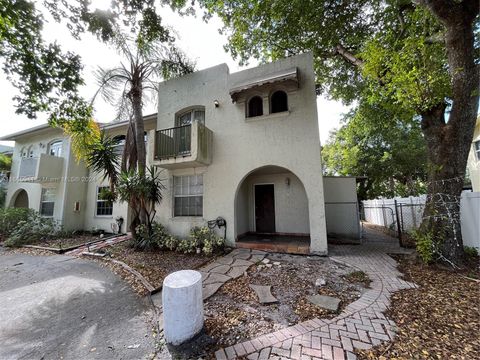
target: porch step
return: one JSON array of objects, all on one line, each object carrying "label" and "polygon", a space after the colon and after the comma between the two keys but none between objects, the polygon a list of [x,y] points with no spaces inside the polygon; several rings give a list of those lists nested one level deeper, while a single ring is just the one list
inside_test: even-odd
[{"label": "porch step", "polygon": [[236,241],[236,248],[243,248],[260,250],[265,251],[293,254],[310,254],[309,245],[305,244],[280,243],[273,243],[249,241],[248,242]]}]

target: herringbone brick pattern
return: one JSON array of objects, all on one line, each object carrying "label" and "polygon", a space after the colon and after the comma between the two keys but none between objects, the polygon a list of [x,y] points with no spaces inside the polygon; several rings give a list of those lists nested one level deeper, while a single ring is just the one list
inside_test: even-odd
[{"label": "herringbone brick pattern", "polygon": [[361,298],[347,306],[343,313],[334,319],[328,320],[314,319],[223,349],[216,352],[216,359],[232,359],[243,357],[250,359],[330,359],[334,360],[345,359],[356,359],[353,349],[367,349],[394,338],[396,331],[395,323],[385,317],[384,313],[390,304],[390,294],[398,290],[415,287],[415,285],[399,279],[401,274],[396,268],[396,262],[385,253],[392,248],[384,249],[378,246],[365,244],[361,246],[346,246],[330,247],[331,258],[335,261],[352,266],[367,273],[372,281],[371,288],[364,293]]}]

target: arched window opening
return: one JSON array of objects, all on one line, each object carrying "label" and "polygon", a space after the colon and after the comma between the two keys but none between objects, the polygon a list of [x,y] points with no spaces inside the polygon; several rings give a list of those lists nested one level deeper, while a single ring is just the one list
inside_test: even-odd
[{"label": "arched window opening", "polygon": [[203,108],[194,108],[196,109],[187,110],[189,111],[179,113],[176,118],[175,125],[178,126],[184,126],[192,124],[192,122],[197,121],[204,126],[205,122],[205,109]]},{"label": "arched window opening", "polygon": [[21,156],[22,158],[26,158],[28,154],[28,152],[26,148],[24,146],[21,150]]},{"label": "arched window opening", "polygon": [[252,117],[261,116],[263,115],[263,101],[261,97],[260,96],[256,96],[252,98],[251,98],[248,103],[248,117]]},{"label": "arched window opening", "polygon": [[276,113],[281,112],[288,111],[288,98],[286,92],[282,91],[275,91],[271,96],[271,113]]},{"label": "arched window opening", "polygon": [[49,155],[60,157],[62,154],[62,146],[63,144],[61,140],[56,140],[58,141],[53,141],[49,146]]},{"label": "arched window opening", "polygon": [[33,158],[34,156],[34,150],[33,145],[29,147],[28,152],[28,156],[29,158]]}]

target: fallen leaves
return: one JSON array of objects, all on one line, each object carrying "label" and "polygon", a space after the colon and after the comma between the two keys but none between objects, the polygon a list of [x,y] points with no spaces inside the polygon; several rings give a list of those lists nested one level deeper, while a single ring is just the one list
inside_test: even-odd
[{"label": "fallen leaves", "polygon": [[[437,267],[420,264],[406,258],[398,258],[400,271],[404,273],[407,281],[411,281],[417,284],[420,288],[400,291],[393,294],[391,309],[387,315],[398,324],[399,331],[394,341],[390,345],[384,344],[367,351],[359,352],[359,359],[378,359],[382,357],[388,359],[480,359],[480,303],[479,299],[480,287],[478,283],[465,278],[464,274]],[[474,271],[478,274],[478,265]]]},{"label": "fallen leaves", "polygon": [[[110,247],[103,249],[112,259],[120,260],[139,272],[151,284],[156,288],[161,287],[165,277],[169,274],[175,271],[189,269],[195,269],[210,261],[212,257],[207,256],[200,254],[185,254],[176,252],[155,250],[156,251],[136,251],[129,246],[128,242],[122,242]],[[108,261],[101,261],[104,263],[116,273],[129,282],[136,292],[142,295],[147,294],[144,286],[131,274],[119,266]],[[135,278],[135,282],[130,278]]]},{"label": "fallen leaves", "polygon": [[[220,347],[227,347],[243,341],[293,325],[299,322],[317,317],[326,318],[336,317],[337,313],[322,309],[312,304],[306,300],[305,296],[316,294],[335,296],[341,299],[341,309],[359,297],[361,285],[348,283],[342,276],[351,268],[340,268],[332,263],[328,258],[312,258],[301,256],[269,254],[270,263],[279,263],[275,266],[266,266],[267,262],[262,262],[249,268],[245,275],[225,283],[216,294],[209,298],[205,304],[205,313],[206,317],[205,326],[207,334],[213,338],[216,344],[207,351],[211,354]],[[278,304],[263,305],[258,303],[256,294],[248,285],[271,285],[272,293],[278,300]],[[326,279],[326,285],[319,287],[314,286],[319,277]]]}]

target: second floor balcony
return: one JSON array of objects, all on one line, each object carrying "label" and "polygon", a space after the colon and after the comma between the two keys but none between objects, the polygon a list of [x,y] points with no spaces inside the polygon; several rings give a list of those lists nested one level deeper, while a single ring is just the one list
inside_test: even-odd
[{"label": "second floor balcony", "polygon": [[49,182],[57,181],[62,176],[63,168],[63,158],[46,154],[42,154],[38,157],[21,158],[18,175],[19,180],[22,181]]},{"label": "second floor balcony", "polygon": [[156,131],[155,140],[155,144],[154,163],[159,166],[165,168],[177,168],[210,165],[212,157],[212,150],[213,132],[200,123],[195,120],[192,124],[175,127]]}]

